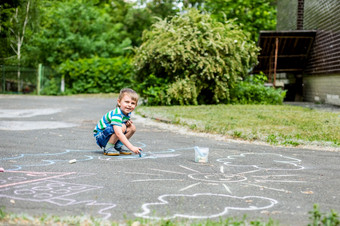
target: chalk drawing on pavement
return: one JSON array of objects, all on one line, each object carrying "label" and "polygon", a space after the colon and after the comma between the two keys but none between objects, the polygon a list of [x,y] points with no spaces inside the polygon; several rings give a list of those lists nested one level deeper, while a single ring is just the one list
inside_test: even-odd
[{"label": "chalk drawing on pavement", "polygon": [[[0,158],[0,162],[3,168],[9,171],[20,170],[33,167],[40,167],[52,165],[59,163],[67,163],[73,157],[67,155],[72,155],[73,151],[77,153],[77,162],[80,162],[92,160],[95,158],[90,154],[93,154],[93,151],[66,150],[66,151],[55,153],[47,153],[21,154],[16,156],[10,157],[6,157]],[[26,163],[29,162],[29,164]]]},{"label": "chalk drawing on pavement", "polygon": [[[231,210],[254,211],[271,208],[279,202],[275,199],[267,197],[267,190],[286,193],[292,193],[285,189],[291,183],[305,183],[301,176],[297,173],[305,168],[301,165],[301,160],[278,154],[266,153],[253,153],[249,154],[232,155],[215,160],[219,165],[213,164],[205,167],[199,164],[183,165],[179,165],[170,169],[158,168],[148,168],[154,173],[148,173],[140,174],[139,178],[133,178],[130,182],[137,183],[161,182],[166,184],[172,181],[182,182],[187,184],[177,189],[178,194],[160,194],[157,202],[150,202],[143,204],[141,213],[135,213],[135,216],[140,217],[154,219],[170,219],[178,217],[193,219],[212,218],[227,215]],[[237,196],[241,194],[249,193],[249,196]],[[216,192],[199,193],[205,190]],[[190,178],[193,183],[188,183]],[[264,195],[252,195],[262,193]]]},{"label": "chalk drawing on pavement", "polygon": [[[232,194],[230,187],[226,184],[233,183],[242,183],[242,184],[256,187],[257,186],[263,189],[275,190],[288,193],[291,191],[276,187],[272,187],[263,184],[269,183],[273,184],[274,183],[280,184],[281,183],[306,183],[298,174],[292,174],[292,170],[301,170],[305,168],[300,164],[301,160],[277,154],[267,153],[260,153],[262,154],[243,155],[245,154],[230,156],[226,158],[217,159],[216,162],[223,164],[223,165],[215,167],[215,171],[212,166],[213,172],[206,173],[205,171],[201,172],[194,167],[190,167],[182,165],[179,165],[179,167],[188,171],[188,173],[183,173],[181,170],[175,171],[173,167],[172,171],[161,169],[150,169],[159,173],[164,172],[164,175],[151,175],[146,178],[133,179],[132,182],[144,182],[172,180],[183,181],[185,178],[172,178],[171,174],[183,174],[196,182],[185,187],[179,190],[180,191],[189,190],[187,189],[192,188],[202,183],[217,183],[222,184],[228,193]],[[240,161],[240,157],[244,157],[244,155],[248,157],[246,162]],[[228,168],[228,172],[226,172],[226,167]]]},{"label": "chalk drawing on pavement", "polygon": [[[78,154],[76,158],[77,162],[83,162],[93,160],[111,161],[134,160],[154,159],[161,158],[170,158],[177,157],[181,155],[180,150],[187,150],[190,148],[184,148],[180,149],[169,149],[157,151],[142,151],[142,157],[136,154],[128,155],[113,156],[109,156],[103,155],[102,150],[67,150],[55,153],[37,153],[29,154],[31,153],[17,155],[12,157],[0,157],[0,162],[1,166],[7,170],[11,171],[18,170],[31,169],[31,167],[39,167],[48,166],[56,164],[61,164],[68,163],[70,159],[74,159],[74,153]],[[147,146],[141,142],[136,142],[142,148]],[[29,164],[26,163],[29,162]]]},{"label": "chalk drawing on pavement", "polygon": [[[179,151],[193,150],[194,147],[189,147],[189,148],[169,149],[154,151],[145,151],[145,150],[141,152],[142,156],[142,158],[139,157],[139,155],[131,154],[133,155],[121,155],[112,157],[108,156],[101,156],[97,158],[104,161],[112,161],[131,160],[136,160],[149,159],[168,158],[178,157],[182,155]],[[139,144],[138,146],[145,149],[146,145],[144,143],[140,142],[135,142]]]},{"label": "chalk drawing on pavement", "polygon": [[[203,219],[219,217],[226,215],[230,211],[234,210],[241,211],[254,211],[266,209],[273,207],[277,202],[276,200],[264,197],[252,196],[248,196],[240,197],[222,194],[206,193],[197,193],[192,195],[176,194],[166,194],[158,197],[158,202],[152,203],[146,203],[142,205],[143,212],[139,213],[135,213],[135,216],[151,219],[171,219],[179,217],[193,219]],[[204,205],[208,200],[209,203]],[[154,214],[157,213],[157,216]]]},{"label": "chalk drawing on pavement", "polygon": [[261,170],[301,170],[305,168],[300,164],[301,160],[279,154],[271,153],[244,153],[246,154],[234,155],[229,156],[226,158],[221,158],[217,160],[225,165],[229,166],[250,167]]},{"label": "chalk drawing on pavement", "polygon": [[46,180],[58,178],[70,175],[75,174],[75,172],[68,172],[64,173],[60,172],[41,172],[21,171],[10,171],[6,170],[5,173],[0,174],[3,176],[7,174],[7,173],[11,175],[6,179],[2,178],[1,176],[0,183],[0,189],[4,189],[2,188],[17,186],[32,183]]},{"label": "chalk drawing on pavement", "polygon": [[[63,207],[70,206],[74,207],[76,205],[87,206],[91,206],[91,209],[97,209],[97,213],[104,217],[102,219],[108,219],[111,215],[110,210],[116,206],[116,204],[110,203],[101,203],[95,200],[79,200],[80,194],[86,192],[103,188],[104,187],[91,185],[66,182],[62,180],[64,176],[66,176],[77,174],[74,172],[62,173],[50,172],[6,171],[2,173],[2,177],[0,181],[0,197],[24,201],[39,202],[45,202]],[[7,178],[3,178],[4,174]]]},{"label": "chalk drawing on pavement", "polygon": [[[301,160],[282,155],[269,153],[248,153],[237,155],[231,155],[224,158],[216,159],[213,164],[198,164],[193,161],[184,161],[189,164],[174,165],[170,168],[152,167],[136,172],[117,172],[118,174],[123,173],[130,176],[130,182],[137,183],[147,183],[152,182],[169,184],[175,194],[167,193],[155,193],[156,202],[148,202],[143,204],[141,213],[134,213],[138,217],[157,219],[168,219],[176,217],[183,217],[196,219],[216,217],[226,215],[232,210],[253,211],[271,208],[279,202],[274,199],[267,197],[265,190],[290,193],[282,187],[282,184],[305,182],[300,179],[297,171],[305,169],[301,164]],[[138,155],[112,157],[104,156],[99,150],[68,150],[57,153],[23,154],[11,157],[0,157],[0,164],[6,169],[5,173],[18,173],[0,180],[0,196],[13,199],[36,202],[44,202],[60,206],[67,206],[84,205],[91,206],[106,219],[110,218],[112,209],[122,203],[103,203],[93,200],[79,200],[82,193],[103,189],[103,186],[81,184],[64,180],[71,177],[78,178],[78,174],[74,172],[60,173],[47,172],[47,173],[22,171],[18,170],[40,168],[56,164],[66,164],[76,154],[77,162],[96,161],[112,161],[135,160],[166,158],[175,158],[195,149],[193,147],[177,149],[169,149],[157,151],[146,151],[141,159]],[[212,205],[205,200],[214,200]],[[146,147],[143,143],[139,142],[139,146]],[[178,207],[177,203],[181,203],[182,207]],[[20,171],[25,174],[19,175]],[[174,183],[177,187],[172,187]],[[238,192],[242,189],[243,193]]]}]

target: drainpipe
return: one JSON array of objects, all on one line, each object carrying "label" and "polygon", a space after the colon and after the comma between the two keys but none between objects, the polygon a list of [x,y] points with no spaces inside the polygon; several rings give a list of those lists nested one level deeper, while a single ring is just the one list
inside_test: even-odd
[{"label": "drainpipe", "polygon": [[296,29],[299,30],[303,30],[304,14],[304,0],[298,0],[297,18],[297,25]]}]

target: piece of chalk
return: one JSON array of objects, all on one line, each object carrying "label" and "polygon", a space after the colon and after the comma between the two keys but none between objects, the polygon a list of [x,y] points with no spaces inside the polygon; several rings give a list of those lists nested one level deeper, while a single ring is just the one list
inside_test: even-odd
[{"label": "piece of chalk", "polygon": [[4,172],[4,169],[2,168],[0,168],[0,172]]},{"label": "piece of chalk", "polygon": [[141,152],[138,153],[140,158],[141,156],[142,158],[141,150],[138,150]]},{"label": "piece of chalk", "polygon": [[75,163],[76,163],[77,160],[75,159],[73,159],[69,161],[70,164]]}]

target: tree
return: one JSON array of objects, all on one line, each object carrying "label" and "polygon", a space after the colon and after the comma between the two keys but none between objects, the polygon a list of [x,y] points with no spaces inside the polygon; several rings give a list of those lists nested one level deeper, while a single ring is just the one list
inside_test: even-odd
[{"label": "tree", "polygon": [[181,3],[185,8],[198,8],[202,7],[205,1],[206,0],[182,0]]},{"label": "tree", "polygon": [[17,56],[18,64],[20,67],[21,52],[21,48],[23,44],[24,39],[27,25],[29,21],[30,6],[31,2],[32,1],[28,0],[24,6],[25,7],[21,10],[25,11],[23,13],[19,13],[19,8],[17,7],[10,21],[12,25],[9,29],[11,33],[12,37],[11,42],[11,47]]},{"label": "tree", "polygon": [[0,50],[1,53],[0,58],[0,62],[2,61],[3,64],[14,64],[23,65],[27,66],[25,61],[28,57],[25,57],[25,51],[26,47],[30,41],[32,35],[36,30],[37,26],[36,25],[38,20],[37,5],[39,1],[35,0],[14,0],[10,1],[6,0],[0,4],[0,43],[1,41]]},{"label": "tree", "polygon": [[256,41],[258,39],[259,31],[262,30],[275,30],[276,26],[276,11],[275,4],[276,0],[206,0],[204,4],[200,6],[204,10],[210,13],[212,17],[223,23],[227,19],[236,19],[236,23],[239,24],[242,29],[250,33],[252,39]]},{"label": "tree", "polygon": [[[143,35],[143,42],[141,46],[135,50],[136,53],[135,60],[137,79],[141,83],[148,80],[153,76],[161,79],[160,83],[167,83],[165,94],[159,89],[160,99],[167,95],[167,104],[204,104],[227,103],[230,101],[230,97],[229,92],[236,82],[246,76],[248,72],[254,65],[257,61],[258,50],[254,42],[249,42],[248,37],[232,21],[228,21],[221,23],[211,18],[209,14],[201,14],[198,10],[192,9],[186,13],[178,15],[174,17],[169,21],[161,19],[153,25],[151,31],[146,31]],[[143,86],[142,94],[148,95],[151,86],[163,84],[149,84],[149,87]],[[166,100],[160,100],[160,104],[166,104]]]},{"label": "tree", "polygon": [[157,21],[156,17],[164,19],[165,18],[170,18],[176,14],[179,10],[176,0],[154,0],[150,1],[142,0],[137,0],[135,4],[127,10],[125,14],[125,18],[121,22],[125,24],[125,28],[129,36],[132,41],[132,46],[139,46],[142,42],[142,34],[144,30],[150,29],[151,25]]},{"label": "tree", "polygon": [[[21,78],[20,65],[21,67],[22,53],[23,45],[27,35],[27,32],[34,10],[32,12],[32,6],[36,2],[33,0],[25,0],[21,1],[14,1],[15,3],[11,5],[6,4],[5,6],[9,7],[7,14],[8,19],[5,24],[6,30],[6,41],[9,45],[12,51],[12,52],[7,51],[7,58],[4,59],[7,61],[15,56],[15,61],[18,66],[17,78],[18,80],[18,92],[20,92],[22,88],[22,84],[20,84]],[[15,8],[11,8],[11,6],[16,6]]]},{"label": "tree", "polygon": [[106,58],[124,55],[128,53],[131,42],[123,28],[123,23],[114,23],[113,16],[109,14],[109,5],[105,4],[101,7],[97,7],[94,1],[69,0],[63,1],[50,1],[46,0],[41,7],[41,19],[40,32],[36,34],[34,40],[30,45],[30,50],[36,57],[36,61],[55,68],[59,65],[67,60],[76,60],[84,58],[91,58],[96,56]]},{"label": "tree", "polygon": [[20,7],[20,1],[18,0],[2,0],[0,4],[0,64],[4,64],[5,61],[12,58],[16,58],[15,57],[14,53],[10,45],[10,39],[9,41],[10,34],[11,22],[10,22],[17,8]]}]

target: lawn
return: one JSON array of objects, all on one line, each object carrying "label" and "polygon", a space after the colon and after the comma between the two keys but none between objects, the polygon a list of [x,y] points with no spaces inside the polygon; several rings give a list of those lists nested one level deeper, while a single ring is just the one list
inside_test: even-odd
[{"label": "lawn", "polygon": [[[206,226],[235,225],[243,226],[250,225],[273,226],[280,225],[280,222],[269,219],[268,221],[258,220],[248,220],[246,216],[241,219],[232,218],[222,219],[215,221],[208,219],[205,220],[191,221],[183,219],[153,221],[146,219],[138,219],[119,221],[111,221],[99,219],[89,216],[70,216],[62,217],[43,214],[40,216],[32,216],[24,214],[19,215],[5,212],[1,207],[0,209],[0,225],[97,225],[120,226],[124,225],[129,226],[140,226],[144,225],[151,226],[175,226],[179,225],[194,226]],[[314,204],[313,210],[308,212],[309,215],[310,225],[338,226],[340,222],[338,213],[333,210],[325,213],[321,212],[318,205]]]},{"label": "lawn", "polygon": [[249,141],[259,141],[277,145],[293,146],[308,145],[340,148],[340,112],[331,112],[295,106],[285,105],[202,105],[200,106],[167,106],[157,107],[141,106],[137,108],[137,113],[145,117],[154,118],[185,126],[194,131],[225,135],[228,138],[239,139]]}]

